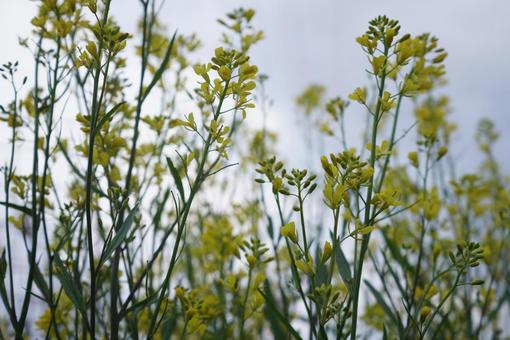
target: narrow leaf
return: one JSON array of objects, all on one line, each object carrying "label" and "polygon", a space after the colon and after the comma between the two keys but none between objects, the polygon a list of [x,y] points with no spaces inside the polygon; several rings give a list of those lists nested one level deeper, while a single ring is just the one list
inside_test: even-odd
[{"label": "narrow leaf", "polygon": [[116,105],[104,115],[101,118],[95,127],[95,131],[94,134],[96,134],[102,127],[107,121],[109,121],[118,110],[121,106],[125,104],[125,102],[121,102]]},{"label": "narrow leaf", "polygon": [[174,43],[176,38],[177,32],[175,32],[168,46],[163,60],[160,66],[157,71],[156,71],[152,80],[148,86],[147,87],[142,97],[141,101],[143,102],[147,97],[152,89],[157,83],[161,78],[169,63]]},{"label": "narrow leaf", "polygon": [[296,339],[302,339],[298,332],[292,327],[289,322],[281,313],[278,309],[272,296],[268,281],[266,280],[264,284],[264,292],[259,287],[258,292],[265,298],[266,304],[276,317],[287,329],[292,336]]},{"label": "narrow leaf", "polygon": [[0,204],[19,211],[29,215],[33,212],[32,211],[31,209],[24,206],[18,205],[17,204],[4,202],[2,201]]},{"label": "narrow leaf", "polygon": [[171,173],[180,195],[183,202],[185,201],[185,197],[183,185],[179,174],[176,168],[173,163],[169,157],[166,157],[167,163]]},{"label": "narrow leaf", "polygon": [[352,277],[350,269],[350,266],[339,244],[337,243],[335,251],[335,260],[337,267],[338,270],[342,279],[345,283],[349,290],[352,282]]},{"label": "narrow leaf", "polygon": [[7,268],[7,264],[5,256],[5,250],[3,250],[1,255],[0,258],[0,297],[1,297],[4,304],[8,310],[10,310],[10,306],[8,301],[7,292],[5,286],[5,280]]},{"label": "narrow leaf", "polygon": [[48,286],[45,280],[43,275],[40,270],[38,265],[36,264],[34,267],[34,281],[36,285],[39,289],[42,294],[44,301],[49,302],[50,300],[50,291]]},{"label": "narrow leaf", "polygon": [[154,294],[150,296],[149,296],[142,300],[134,303],[132,306],[127,309],[123,315],[128,315],[133,312],[138,312],[143,309],[157,302],[159,297],[158,294]]},{"label": "narrow leaf", "polygon": [[386,302],[378,290],[376,290],[367,280],[363,280],[375,298],[380,307],[382,307],[385,312],[390,318],[398,329],[400,330],[404,329],[400,319],[393,311]]},{"label": "narrow leaf", "polygon": [[360,234],[365,235],[370,233],[376,228],[373,226],[367,226],[365,227],[364,227],[356,229],[350,233],[350,236],[354,236]]},{"label": "narrow leaf", "polygon": [[125,240],[128,233],[134,220],[135,216],[139,206],[138,202],[129,213],[122,225],[116,233],[112,240],[108,244],[101,258],[103,262],[109,259],[117,248],[121,245],[124,240]]},{"label": "narrow leaf", "polygon": [[1,255],[0,258],[0,281],[3,282],[5,278],[7,269],[7,264],[5,256],[5,250],[3,250]]},{"label": "narrow leaf", "polygon": [[382,232],[383,236],[392,256],[401,266],[405,271],[414,271],[414,269],[409,263],[405,257],[400,253],[400,249],[399,248],[392,239],[388,236],[386,232]]},{"label": "narrow leaf", "polygon": [[87,318],[85,303],[83,297],[81,293],[81,287],[77,287],[71,275],[67,269],[62,262],[58,254],[55,254],[54,260],[55,266],[56,275],[60,282],[64,291],[69,298],[73,304],[80,312],[85,319]]},{"label": "narrow leaf", "polygon": [[386,264],[387,264],[388,270],[390,274],[395,282],[399,290],[402,297],[407,298],[407,293],[403,287],[398,277],[396,272],[393,268],[393,264],[390,261],[386,255],[385,251],[381,251],[381,254],[384,259]]}]

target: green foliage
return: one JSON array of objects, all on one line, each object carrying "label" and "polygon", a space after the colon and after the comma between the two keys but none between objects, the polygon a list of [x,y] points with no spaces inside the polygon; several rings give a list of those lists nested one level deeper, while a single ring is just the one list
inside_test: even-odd
[{"label": "green foliage", "polygon": [[[110,14],[110,1],[43,0],[33,21],[33,37],[21,43],[34,51],[35,69],[33,76],[18,80],[18,63],[5,63],[0,69],[1,77],[12,85],[12,100],[0,106],[0,120],[10,155],[2,169],[4,189],[2,195],[4,246],[0,255],[1,338],[134,338],[251,339],[264,337],[338,339],[374,336],[386,339],[503,338],[505,308],[509,308],[510,212],[510,185],[492,153],[499,134],[489,120],[481,121],[476,138],[485,160],[476,174],[455,175],[458,170],[449,151],[456,127],[449,118],[449,99],[439,93],[444,82],[446,53],[434,36],[402,34],[399,22],[382,15],[370,21],[368,31],[356,39],[367,57],[370,83],[328,100],[326,87],[313,83],[295,101],[309,128],[337,150],[329,155],[310,154],[320,169],[291,169],[273,153],[277,135],[265,122],[260,130],[242,123],[247,115],[268,113],[270,99],[263,86],[267,79],[250,60],[252,49],[265,35],[254,26],[255,10],[238,8],[217,21],[225,31],[209,62],[192,62],[200,43],[195,35],[168,34],[159,17],[155,0],[142,0],[137,34],[124,33]],[[358,104],[368,117],[361,148],[348,147],[344,117]],[[415,137],[413,148],[402,161],[398,156],[398,144]],[[412,116],[416,122],[400,134],[402,114]],[[139,62],[138,76],[127,75],[126,64]],[[412,112],[400,112],[406,99],[416,104]],[[62,115],[75,116],[75,124],[63,119]],[[30,159],[30,167],[23,167],[21,158]],[[133,83],[136,93],[133,99],[128,90]],[[26,260],[22,269],[14,265]]]}]

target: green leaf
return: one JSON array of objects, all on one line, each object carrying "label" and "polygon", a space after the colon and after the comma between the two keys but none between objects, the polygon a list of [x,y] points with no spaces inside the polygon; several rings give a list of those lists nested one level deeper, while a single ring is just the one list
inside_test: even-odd
[{"label": "green leaf", "polygon": [[98,132],[107,121],[111,119],[121,106],[125,104],[125,102],[121,102],[113,107],[113,108],[104,115],[101,118],[95,127],[94,131],[94,135]]},{"label": "green leaf", "polygon": [[3,282],[5,278],[7,269],[7,265],[5,257],[5,250],[3,250],[1,255],[0,258],[0,281]]},{"label": "green leaf", "polygon": [[393,265],[386,255],[385,251],[381,251],[382,256],[384,259],[389,271],[399,290],[401,295],[404,299],[407,299],[407,293],[403,287],[398,277],[396,272],[393,268]]},{"label": "green leaf", "polygon": [[352,281],[352,277],[350,269],[350,266],[341,248],[339,243],[337,241],[337,244],[335,248],[335,260],[337,267],[338,270],[342,279],[348,288],[350,289]]},{"label": "green leaf", "polygon": [[269,216],[267,216],[267,231],[272,241],[274,238],[274,227],[272,218]]},{"label": "green leaf", "polygon": [[365,227],[364,227],[356,229],[350,233],[350,236],[354,236],[360,234],[365,235],[370,233],[376,228],[373,226],[367,226]]},{"label": "green leaf", "polygon": [[153,219],[154,224],[156,229],[160,227],[161,225],[161,217],[164,211],[165,206],[166,208],[166,203],[170,195],[170,189],[167,188],[164,193],[161,202],[158,203],[157,209]]},{"label": "green leaf", "polygon": [[161,78],[163,74],[167,67],[170,60],[171,54],[174,44],[176,38],[177,32],[175,32],[168,46],[163,60],[160,66],[157,71],[156,71],[152,80],[148,86],[147,86],[145,91],[142,96],[141,101],[142,103],[146,99],[152,89],[157,83]]},{"label": "green leaf", "polygon": [[162,322],[160,327],[161,331],[162,339],[171,339],[177,324],[177,318],[179,314],[177,311],[177,304],[174,304],[170,313],[165,313],[165,316]]},{"label": "green leaf", "polygon": [[392,241],[385,231],[382,234],[389,249],[392,256],[401,266],[405,271],[413,272],[414,268],[410,265],[406,258],[400,253],[400,251],[399,247],[395,244],[393,240]]},{"label": "green leaf", "polygon": [[[294,329],[287,319],[281,313],[278,309],[274,300],[272,296],[271,289],[267,280],[265,280],[264,285],[264,291],[259,288],[258,291],[264,298],[266,302],[266,305],[272,313],[272,322],[278,321],[284,325],[292,336],[296,339],[302,339],[298,332]],[[283,337],[277,337],[280,338],[285,338]],[[275,320],[275,316],[276,318],[278,320]]]},{"label": "green leaf", "polygon": [[157,293],[153,294],[153,295],[149,296],[144,299],[133,304],[123,313],[123,316],[129,314],[133,312],[137,313],[143,309],[157,302],[159,297]]},{"label": "green leaf", "polygon": [[180,195],[183,202],[185,201],[185,197],[183,185],[180,177],[178,172],[173,163],[169,157],[166,157],[167,163],[171,173]]},{"label": "green leaf", "polygon": [[30,215],[32,214],[32,210],[31,209],[24,206],[18,205],[13,203],[1,202],[0,203],[0,204],[19,211],[24,213],[28,215]]},{"label": "green leaf", "polygon": [[375,298],[380,307],[382,307],[386,314],[387,315],[388,315],[400,332],[403,331],[403,326],[401,322],[400,318],[397,313],[396,315],[386,302],[378,290],[377,290],[371,285],[369,281],[365,280],[364,281],[365,283]]},{"label": "green leaf", "polygon": [[85,320],[87,320],[87,316],[85,304],[81,291],[82,287],[78,287],[72,277],[70,273],[64,265],[58,254],[54,254],[54,259],[56,275],[60,282],[64,291],[69,298],[73,304],[80,312]]},{"label": "green leaf", "polygon": [[5,286],[5,280],[7,268],[7,264],[5,256],[5,250],[3,250],[1,255],[0,258],[0,297],[1,297],[4,304],[4,307],[5,305],[9,311],[10,307],[8,301],[7,292]]},{"label": "green leaf", "polygon": [[48,286],[39,268],[38,264],[37,263],[34,267],[34,281],[36,285],[39,289],[45,301],[48,302],[50,301],[50,291]]},{"label": "green leaf", "polygon": [[317,285],[319,286],[328,282],[328,273],[329,275],[328,267],[320,260],[321,258],[321,248],[319,244],[317,242],[316,253],[316,259],[315,263],[316,269],[316,275]]},{"label": "green leaf", "polygon": [[138,202],[129,213],[122,225],[116,233],[112,240],[108,244],[103,253],[101,257],[102,261],[100,262],[103,263],[111,257],[114,252],[122,243],[125,240],[128,233],[134,220],[137,211],[139,206]]}]

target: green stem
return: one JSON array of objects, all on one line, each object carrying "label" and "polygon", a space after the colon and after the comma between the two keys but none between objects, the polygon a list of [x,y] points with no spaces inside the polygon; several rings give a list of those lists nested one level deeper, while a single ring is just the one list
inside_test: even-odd
[{"label": "green stem", "polygon": [[[48,169],[48,164],[50,156],[50,142],[56,98],[56,92],[58,80],[58,74],[61,46],[61,39],[58,37],[54,69],[52,74],[53,82],[53,86],[51,86],[50,100],[50,104],[47,121],[47,131],[44,162],[42,180],[40,189],[39,204],[39,211],[37,211],[37,202],[34,207],[36,218],[33,226],[32,243],[32,248],[30,252],[30,264],[29,273],[26,285],[25,295],[22,309],[18,325],[16,336],[22,336],[24,325],[28,314],[31,297],[33,283],[36,263],[38,236],[41,222],[41,218],[44,211],[44,202],[45,188]],[[34,154],[38,153],[38,137],[34,142]],[[50,296],[50,302],[49,300],[50,309],[53,309],[52,296]],[[35,194],[33,192],[33,198],[37,199]],[[52,311],[52,321],[54,321],[54,316]],[[35,172],[32,177],[36,177]]]},{"label": "green stem", "polygon": [[461,277],[461,273],[465,270],[463,269],[459,271],[458,272],[458,273],[454,283],[452,287],[441,301],[432,314],[428,321],[425,325],[421,332],[422,336],[424,337],[431,324],[433,320],[444,304],[455,290],[457,287]]},{"label": "green stem", "polygon": [[[309,304],[308,304],[301,284],[301,280],[300,275],[295,262],[295,258],[290,245],[289,240],[285,237],[286,246],[291,262],[291,270],[297,286],[298,292],[305,307],[310,325],[310,329],[313,334],[316,335],[316,331],[313,325],[313,318],[311,310]],[[277,205],[281,226],[285,225],[283,214],[280,203],[278,194],[274,194]]]},{"label": "green stem", "polygon": [[301,226],[303,237],[303,244],[305,255],[304,253],[306,261],[310,260],[309,259],[308,242],[307,243],[306,231],[304,214],[303,205],[303,201],[301,193],[301,189],[299,186],[298,191],[298,197],[300,212],[299,210]]},{"label": "green stem", "polygon": [[[5,194],[5,220],[6,232],[7,250],[9,274],[10,296],[11,301],[9,308],[7,300],[6,303],[6,308],[9,312],[9,316],[14,327],[17,331],[18,325],[14,293],[14,289],[12,264],[12,251],[10,233],[9,211],[10,185],[14,172],[14,163],[16,147],[16,124],[14,123],[11,130],[11,148],[9,164],[8,168],[5,174],[4,188]],[[13,82],[14,96],[14,120],[15,122],[18,114],[17,108],[18,106],[17,91]],[[11,74],[11,81],[13,81]]]},{"label": "green stem", "polygon": [[247,303],[251,284],[252,274],[252,270],[251,268],[249,269],[247,286],[245,294],[241,308],[241,310],[239,322],[239,339],[241,340],[245,339],[244,334],[245,313]]},{"label": "green stem", "polygon": [[[363,236],[361,247],[358,259],[358,264],[354,279],[353,294],[352,328],[351,335],[351,340],[355,340],[356,338],[359,295],[364,259],[365,254],[367,250],[370,237],[370,233]],[[384,70],[381,76],[381,80],[378,97],[376,108],[373,118],[371,141],[370,166],[374,169],[376,158],[376,150],[378,123],[380,119],[381,108],[382,104],[381,99],[384,92],[386,76],[386,72]],[[371,219],[370,217],[372,197],[374,182],[374,176],[372,175],[368,186],[365,210],[364,225],[368,226]],[[388,52],[388,48],[385,46],[384,55],[387,56]],[[385,63],[384,68],[386,67],[386,61]]]},{"label": "green stem", "polygon": [[[125,182],[124,199],[125,199],[129,196],[130,192],[132,172],[133,170],[137,143],[139,135],[139,125],[142,108],[145,72],[147,67],[148,52],[147,39],[147,28],[148,2],[142,2],[143,8],[143,23],[141,61],[141,72],[140,76],[134,130],[132,145],[130,151],[129,164]],[[111,323],[110,331],[112,340],[117,340],[119,337],[119,323],[120,323],[117,306],[120,286],[119,285],[118,272],[120,257],[120,247],[115,252],[112,260],[111,275],[110,315]],[[115,229],[118,230],[121,226],[124,220],[124,214],[125,210],[121,209],[119,213],[118,223],[116,224]]]},{"label": "green stem", "polygon": [[[409,298],[408,305],[409,312],[412,313],[412,308],[414,304],[414,300],[419,279],[421,268],[421,264],[423,256],[423,246],[426,228],[425,212],[422,208],[421,221],[421,227],[419,243],[419,249],[418,258],[414,273],[413,284],[411,294]],[[427,181],[429,172],[430,150],[430,146],[427,146],[427,150],[425,166],[425,173],[423,177],[422,189],[425,201],[427,198]],[[410,324],[410,320],[411,314],[408,317],[408,327]]]},{"label": "green stem", "polygon": [[[96,297],[96,275],[94,262],[92,212],[92,183],[94,175],[93,172],[93,160],[95,133],[95,127],[97,122],[101,104],[98,97],[99,91],[99,83],[101,75],[101,56],[103,49],[103,40],[99,39],[98,50],[98,58],[95,70],[92,98],[92,107],[91,112],[92,114],[88,145],[86,181],[86,193],[85,208],[88,256],[90,271],[90,316],[89,333],[91,338],[95,339],[96,305],[95,307]],[[109,0],[105,3],[105,7],[102,22],[102,27],[107,21],[111,0]],[[106,78],[106,74],[103,76]]]},{"label": "green stem", "polygon": [[[169,267],[162,285],[162,287],[156,308],[152,318],[148,333],[151,337],[155,331],[156,321],[158,318],[159,311],[166,292],[168,288],[173,270],[176,263],[177,255],[189,212],[191,208],[191,204],[202,183],[206,178],[205,165],[210,148],[213,142],[213,136],[211,132],[209,132],[205,145],[200,163],[197,171],[197,175],[185,206],[185,209],[180,219],[178,216],[178,228],[176,238],[173,249]],[[214,115],[215,121],[220,116],[223,103],[227,95],[227,91],[231,80],[226,80],[219,102]]]}]

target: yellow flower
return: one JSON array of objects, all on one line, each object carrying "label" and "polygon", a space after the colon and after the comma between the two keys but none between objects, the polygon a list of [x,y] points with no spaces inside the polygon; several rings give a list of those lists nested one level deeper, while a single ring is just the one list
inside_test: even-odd
[{"label": "yellow flower", "polygon": [[231,71],[229,67],[225,66],[221,66],[218,70],[218,73],[221,78],[225,81],[230,80],[232,71]]},{"label": "yellow flower", "polygon": [[297,260],[296,263],[296,267],[301,271],[307,275],[309,276],[313,276],[314,275],[314,271],[313,266],[311,259],[310,259],[306,262],[305,262],[302,260]]},{"label": "yellow flower", "polygon": [[291,222],[287,224],[283,226],[282,226],[280,231],[282,236],[289,238],[292,242],[297,243],[298,241],[298,237],[296,232],[295,223],[293,222]]},{"label": "yellow flower", "polygon": [[424,306],[420,311],[420,321],[423,322],[430,313],[431,312],[431,308],[427,306]]},{"label": "yellow flower", "polygon": [[332,246],[330,242],[328,241],[326,241],[323,249],[323,253],[322,255],[321,262],[325,263],[331,257],[332,253]]},{"label": "yellow flower", "polygon": [[408,158],[412,165],[416,168],[420,167],[419,166],[419,162],[418,153],[416,152],[409,152],[408,154]]},{"label": "yellow flower", "polygon": [[366,98],[367,94],[366,95],[366,90],[367,89],[358,87],[348,96],[349,99],[354,100],[362,104],[363,104],[366,102]]},{"label": "yellow flower", "polygon": [[391,95],[388,91],[384,91],[382,98],[380,98],[381,106],[381,112],[386,112],[390,110],[395,107],[395,99],[392,99]]},{"label": "yellow flower", "polygon": [[282,188],[283,182],[281,177],[278,176],[274,178],[272,182],[272,190],[274,194],[277,194],[280,190]]},{"label": "yellow flower", "polygon": [[374,57],[371,62],[374,74],[377,75],[382,71],[382,67],[383,67],[386,61],[386,57],[384,55],[380,55],[382,56]]},{"label": "yellow flower", "polygon": [[248,255],[246,258],[247,261],[249,265],[249,268],[252,269],[255,267],[257,261],[256,257],[252,255]]},{"label": "yellow flower", "polygon": [[447,154],[448,150],[449,149],[445,146],[440,146],[442,147],[439,147],[438,151],[437,160],[439,160]]}]

